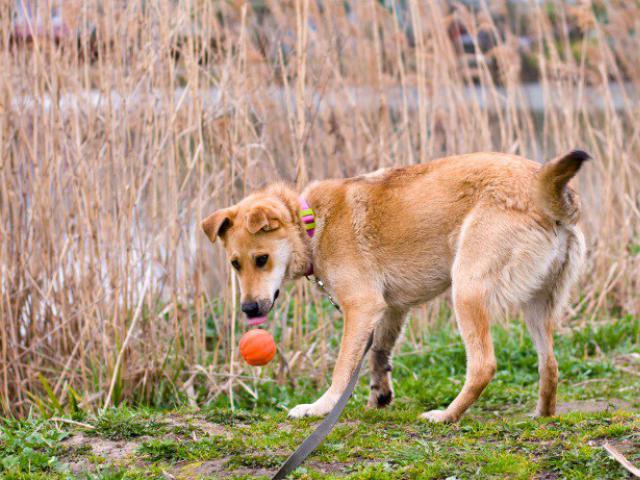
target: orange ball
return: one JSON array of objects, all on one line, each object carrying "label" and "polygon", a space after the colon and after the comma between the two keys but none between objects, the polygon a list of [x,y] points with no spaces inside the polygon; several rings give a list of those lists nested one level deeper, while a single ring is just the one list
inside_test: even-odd
[{"label": "orange ball", "polygon": [[241,355],[248,364],[254,366],[260,366],[265,365],[273,359],[276,353],[276,345],[272,335],[268,331],[257,328],[248,331],[241,337],[239,346]]}]

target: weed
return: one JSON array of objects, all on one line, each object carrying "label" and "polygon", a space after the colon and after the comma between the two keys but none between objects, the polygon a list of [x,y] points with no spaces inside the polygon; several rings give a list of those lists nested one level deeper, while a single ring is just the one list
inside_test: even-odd
[{"label": "weed", "polygon": [[95,423],[95,433],[107,438],[114,440],[128,439],[152,434],[162,433],[166,431],[166,423],[156,421],[156,420],[138,412],[137,413],[126,407],[108,409],[98,416]]}]

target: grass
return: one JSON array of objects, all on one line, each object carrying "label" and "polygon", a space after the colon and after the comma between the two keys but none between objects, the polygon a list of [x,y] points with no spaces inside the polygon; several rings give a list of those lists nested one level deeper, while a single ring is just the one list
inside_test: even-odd
[{"label": "grass", "polygon": [[[459,337],[447,323],[430,332],[423,349],[416,351],[406,341],[394,361],[395,403],[383,410],[363,409],[368,393],[365,380],[361,381],[340,422],[316,452],[296,472],[293,478],[402,479],[458,478],[517,479],[542,478],[601,479],[627,478],[626,471],[608,456],[601,445],[606,441],[618,447],[632,463],[640,464],[640,319],[630,316],[556,336],[556,350],[560,368],[559,404],[564,410],[555,418],[537,419],[531,417],[536,398],[537,367],[534,350],[521,322],[493,328],[499,367],[496,378],[458,425],[435,425],[416,420],[420,412],[446,405],[459,390],[464,373],[464,355]],[[0,477],[8,479],[57,479],[76,478],[99,479],[230,478],[266,478],[313,429],[316,419],[288,420],[283,408],[316,398],[320,392],[305,378],[294,387],[259,386],[259,402],[247,393],[236,398],[240,408],[231,412],[223,401],[199,409],[183,406],[166,410],[143,408],[111,407],[100,415],[78,411],[72,418],[88,426],[83,428],[66,422],[35,417],[0,422]]]}]

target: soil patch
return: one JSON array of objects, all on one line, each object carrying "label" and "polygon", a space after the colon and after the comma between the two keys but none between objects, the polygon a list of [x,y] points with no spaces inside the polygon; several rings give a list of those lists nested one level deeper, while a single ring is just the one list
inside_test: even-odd
[{"label": "soil patch", "polygon": [[[244,475],[257,476],[263,475],[270,476],[276,472],[277,468],[263,468],[253,469],[246,467],[239,467],[231,469],[227,466],[228,458],[223,458],[214,460],[192,463],[178,464],[171,473],[177,480],[187,480],[195,478],[206,478],[210,477],[219,478],[224,478],[230,476]],[[333,463],[309,461],[302,464],[324,474],[343,472],[352,464],[337,462]]]},{"label": "soil patch", "polygon": [[558,405],[557,412],[559,414],[565,414],[573,412],[596,413],[594,412],[611,411],[621,409],[628,409],[632,406],[628,402],[618,399],[608,399],[606,400],[595,400],[573,401],[563,403]]},{"label": "soil patch", "polygon": [[104,459],[109,465],[131,464],[130,460],[134,457],[137,450],[143,442],[147,441],[152,437],[140,437],[133,440],[121,440],[117,441],[88,436],[81,433],[72,436],[62,442],[62,446],[66,447],[70,449],[68,453],[62,456],[62,460],[68,463],[70,469],[74,474],[82,472],[94,470],[95,467],[87,457],[92,457],[96,459]]},{"label": "soil patch", "polygon": [[225,426],[215,423],[207,421],[205,418],[198,416],[185,416],[169,415],[164,420],[172,427],[184,428],[202,434],[200,435],[217,436],[223,436],[227,438],[231,438],[232,434]]}]

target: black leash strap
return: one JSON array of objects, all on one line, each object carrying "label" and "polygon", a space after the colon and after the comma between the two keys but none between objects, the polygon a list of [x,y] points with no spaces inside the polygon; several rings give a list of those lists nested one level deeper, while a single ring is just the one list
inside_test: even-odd
[{"label": "black leash strap", "polygon": [[372,344],[373,338],[373,332],[370,336],[364,352],[361,359],[353,373],[346,388],[331,411],[325,418],[311,435],[306,438],[303,442],[291,455],[272,478],[272,480],[284,479],[291,473],[314,451],[330,432],[337,422],[348,401],[352,394],[359,379],[359,374],[365,358]]}]

